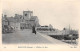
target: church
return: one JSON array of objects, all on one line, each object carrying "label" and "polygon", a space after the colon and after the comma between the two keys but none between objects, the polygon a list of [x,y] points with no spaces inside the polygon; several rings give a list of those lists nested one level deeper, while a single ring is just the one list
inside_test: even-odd
[{"label": "church", "polygon": [[[40,26],[38,17],[37,16],[33,16],[33,11],[23,11],[23,15],[15,14],[15,16],[13,17],[7,17],[7,15],[5,15],[2,17],[3,21],[2,19],[3,29],[4,27],[5,26],[10,26],[11,27],[15,30],[27,29],[31,29],[33,27],[31,26],[39,27]],[[5,21],[8,21],[8,24],[6,24],[7,22]]]},{"label": "church", "polygon": [[23,15],[21,23],[20,22],[21,29],[31,29],[33,25],[34,26],[36,27],[40,26],[39,23],[38,17],[37,16],[33,16],[33,11],[23,11]]}]

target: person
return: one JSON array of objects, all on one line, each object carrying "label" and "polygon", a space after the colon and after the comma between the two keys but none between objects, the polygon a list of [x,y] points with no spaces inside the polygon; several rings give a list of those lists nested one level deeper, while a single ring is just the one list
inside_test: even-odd
[{"label": "person", "polygon": [[35,33],[36,34],[35,26],[33,26],[32,29],[32,33]]}]

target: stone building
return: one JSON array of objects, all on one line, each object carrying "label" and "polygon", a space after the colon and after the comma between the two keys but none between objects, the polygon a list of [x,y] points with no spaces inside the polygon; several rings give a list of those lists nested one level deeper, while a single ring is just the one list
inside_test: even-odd
[{"label": "stone building", "polygon": [[39,26],[39,21],[37,16],[33,16],[33,11],[23,11],[23,19],[22,17],[23,20],[20,25],[21,25],[21,28],[27,29],[31,29],[33,25],[34,26],[36,26],[34,27]]},{"label": "stone building", "polygon": [[33,11],[23,11],[23,15],[15,14],[15,16],[13,17],[7,17],[7,15],[4,15],[4,17],[2,17],[2,21],[3,27],[4,25],[8,25],[12,27],[14,27],[12,28],[16,30],[25,29],[31,29],[33,25],[34,26],[36,27],[39,26],[39,21],[37,16],[33,16]]}]

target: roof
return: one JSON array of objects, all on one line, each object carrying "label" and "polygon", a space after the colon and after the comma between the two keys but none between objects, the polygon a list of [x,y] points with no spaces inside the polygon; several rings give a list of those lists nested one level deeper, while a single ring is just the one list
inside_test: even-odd
[{"label": "roof", "polygon": [[7,17],[7,20],[11,22],[15,19],[12,17]]},{"label": "roof", "polygon": [[14,17],[9,17],[7,18],[9,22],[18,22],[18,20],[13,18]]},{"label": "roof", "polygon": [[33,13],[33,11],[22,11],[24,12],[28,12]]},{"label": "roof", "polygon": [[36,20],[37,18],[37,16],[31,16],[30,20]]},{"label": "roof", "polygon": [[22,15],[17,14],[16,13],[14,18],[17,19],[22,19]]}]

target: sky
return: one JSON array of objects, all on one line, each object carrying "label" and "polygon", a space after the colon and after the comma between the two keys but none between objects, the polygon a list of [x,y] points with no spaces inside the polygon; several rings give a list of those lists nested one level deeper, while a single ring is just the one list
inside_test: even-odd
[{"label": "sky", "polygon": [[60,29],[61,31],[64,27],[68,28],[70,24],[70,27],[73,29],[79,29],[79,25],[80,25],[79,21],[80,15],[79,16],[80,12],[80,8],[79,4],[80,6],[80,1],[78,0],[1,0],[2,6],[2,13],[7,15],[8,16],[14,16],[16,14],[21,14],[22,16],[23,12],[23,11],[27,11],[28,10],[33,11],[33,15],[36,16],[38,16],[39,22],[41,25],[47,25],[51,24],[53,27],[54,28]]}]

